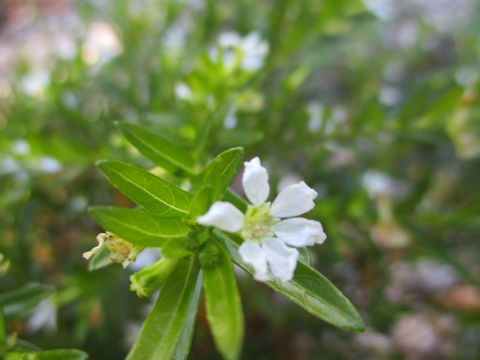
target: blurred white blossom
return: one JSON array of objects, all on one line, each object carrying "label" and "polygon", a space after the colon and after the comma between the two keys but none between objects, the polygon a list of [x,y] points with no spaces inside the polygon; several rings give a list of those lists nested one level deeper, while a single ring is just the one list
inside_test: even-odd
[{"label": "blurred white blossom", "polygon": [[113,28],[108,23],[102,22],[94,22],[89,27],[85,41],[82,47],[82,56],[85,62],[90,65],[103,64],[111,60],[122,52],[122,46]]},{"label": "blurred white blossom", "polygon": [[245,70],[253,72],[261,68],[263,65],[264,60],[269,50],[269,46],[267,42],[263,40],[258,32],[253,32],[242,38],[238,33],[232,32],[221,33],[218,39],[218,46],[211,49],[209,53],[212,60],[217,61],[220,51],[223,53],[223,62],[226,67],[233,67],[238,58],[239,61],[239,66]]},{"label": "blurred white blossom", "polygon": [[35,96],[41,95],[46,87],[50,84],[51,79],[50,74],[47,70],[43,69],[38,69],[32,71],[21,79],[21,83],[20,85],[23,92],[28,95]]},{"label": "blurred white blossom", "polygon": [[39,330],[44,329],[50,332],[56,331],[57,327],[56,320],[57,310],[56,306],[51,299],[46,299],[39,304],[35,309],[33,313],[29,318],[27,322],[27,327],[29,331],[34,332]]}]

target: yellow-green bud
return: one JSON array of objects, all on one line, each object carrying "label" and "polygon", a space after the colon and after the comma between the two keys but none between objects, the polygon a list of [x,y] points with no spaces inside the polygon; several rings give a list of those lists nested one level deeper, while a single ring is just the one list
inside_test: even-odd
[{"label": "yellow-green bud", "polygon": [[84,258],[89,259],[100,251],[100,250],[104,245],[111,253],[110,260],[113,262],[122,264],[125,269],[130,263],[135,261],[138,254],[143,251],[144,247],[137,245],[133,244],[114,235],[108,232],[97,234],[98,245],[89,251],[84,253],[83,256]]},{"label": "yellow-green bud", "polygon": [[178,258],[170,258],[164,257],[155,263],[145,268],[130,276],[131,285],[129,290],[135,291],[139,297],[148,297],[154,293],[164,282],[167,277],[178,261]]}]

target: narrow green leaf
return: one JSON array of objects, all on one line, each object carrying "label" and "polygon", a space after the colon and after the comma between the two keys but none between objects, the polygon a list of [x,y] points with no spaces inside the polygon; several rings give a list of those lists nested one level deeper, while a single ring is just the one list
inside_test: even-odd
[{"label": "narrow green leaf", "polygon": [[199,189],[194,195],[190,204],[190,215],[193,221],[196,221],[196,218],[204,214],[208,211],[209,206],[211,203],[211,196],[212,190],[211,186],[207,186]]},{"label": "narrow green leaf", "polygon": [[88,209],[89,214],[108,231],[125,240],[138,245],[154,247],[161,247],[164,242],[170,238],[177,238],[186,236],[191,229],[179,219],[159,219],[143,211],[128,208],[105,206],[95,206]]},{"label": "narrow green leaf", "polygon": [[237,207],[240,211],[245,212],[247,209],[248,205],[249,205],[247,201],[240,197],[234,192],[230,189],[229,190],[228,188],[223,197],[223,200],[231,203]]},{"label": "narrow green leaf", "polygon": [[98,253],[93,256],[89,262],[88,267],[89,271],[93,271],[107,266],[114,263],[110,260],[111,254],[111,253],[106,247],[102,247]]},{"label": "narrow green leaf", "polygon": [[116,125],[133,146],[134,146],[147,158],[155,164],[163,168],[172,173],[176,173],[180,169],[192,174],[194,173],[194,162],[191,156],[185,149],[170,141],[158,134],[152,132],[140,126],[124,122],[118,122]]},{"label": "narrow green leaf", "polygon": [[11,349],[14,351],[20,351],[18,352],[26,351],[28,352],[32,351],[36,352],[38,351],[42,351],[42,349],[36,345],[32,343],[22,339],[16,337],[14,346]]},{"label": "narrow green leaf", "polygon": [[228,254],[225,250],[214,243],[210,241],[205,246],[214,246],[218,247],[218,260],[214,265],[206,266],[202,263],[202,269],[204,276],[204,285],[206,301],[207,318],[217,347],[225,359],[232,360],[239,358],[243,337],[244,324],[240,298],[238,291],[232,263]]},{"label": "narrow green leaf", "polygon": [[[287,282],[273,281],[266,282],[267,285],[293,302],[299,305],[312,314],[329,323],[342,329],[359,332],[364,331],[364,325],[362,320],[356,309],[346,297],[326,278],[308,265],[298,262],[293,279]],[[238,253],[238,248],[243,240],[234,236],[229,236],[215,229],[213,234],[225,247],[235,263],[251,274],[253,274],[253,269],[248,265],[243,262]]]},{"label": "narrow green leaf", "polygon": [[55,349],[57,350],[52,350],[36,352],[11,352],[6,355],[6,360],[88,360],[88,355],[80,350],[70,349]]},{"label": "narrow green leaf", "polygon": [[115,187],[143,208],[157,216],[167,217],[168,216],[179,216],[188,214],[190,202],[192,198],[191,194],[147,171],[138,167],[125,163],[114,161],[98,161],[97,165]]},{"label": "narrow green leaf", "polygon": [[18,289],[0,294],[0,308],[3,308],[3,312],[5,316],[18,315],[30,309],[55,292],[55,288],[53,286],[41,284],[31,284]]},{"label": "narrow green leaf", "polygon": [[243,148],[237,147],[236,148],[232,148],[220,154],[210,162],[198,176],[192,180],[193,184],[199,189],[206,186],[211,186],[212,190],[212,196],[211,203],[221,198],[241,166],[244,154]]},{"label": "narrow green leaf", "polygon": [[6,339],[6,326],[2,308],[0,306],[0,348],[2,348],[2,345],[5,343]]},{"label": "narrow green leaf", "polygon": [[165,283],[161,289],[156,303],[153,309],[147,318],[136,342],[128,355],[127,360],[162,360],[171,359],[175,354],[177,350],[177,345],[183,330],[183,326],[189,314],[192,300],[195,300],[199,278],[199,267],[198,262],[194,256],[180,259],[178,264],[167,278]]},{"label": "narrow green leaf", "polygon": [[88,355],[80,350],[72,349],[57,349],[55,350],[43,351],[38,354],[38,360],[84,360],[88,359]]},{"label": "narrow green leaf", "polygon": [[177,343],[174,358],[174,360],[183,360],[187,359],[190,349],[193,337],[198,311],[202,289],[202,274],[200,271],[197,281],[192,299],[191,299],[187,313],[179,339]]},{"label": "narrow green leaf", "polygon": [[212,121],[209,117],[205,117],[205,118],[199,128],[196,135],[194,144],[195,152],[197,156],[202,153],[207,143],[212,127]]}]

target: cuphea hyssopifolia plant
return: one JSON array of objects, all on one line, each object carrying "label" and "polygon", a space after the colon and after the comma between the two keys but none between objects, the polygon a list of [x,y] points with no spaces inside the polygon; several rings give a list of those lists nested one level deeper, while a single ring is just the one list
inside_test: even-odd
[{"label": "cuphea hyssopifolia plant", "polygon": [[188,151],[163,137],[139,126],[128,123],[119,123],[118,127],[127,139],[151,162],[171,173],[178,183],[190,184],[189,192],[147,170],[118,161],[99,161],[98,166],[114,186],[137,204],[139,209],[105,206],[89,207],[89,213],[108,231],[98,236],[99,245],[84,255],[88,258],[92,257],[90,269],[94,269],[111,261],[122,263],[126,268],[145,247],[161,248],[162,258],[157,262],[131,275],[131,288],[140,296],[149,296],[160,290],[155,305],[146,319],[138,338],[128,356],[128,360],[186,358],[190,348],[202,287],[205,293],[207,317],[217,348],[226,360],[239,358],[244,329],[242,309],[233,268],[233,262],[273,289],[317,317],[340,328],[353,331],[363,331],[364,325],[357,311],[346,297],[328,280],[310,266],[307,246],[321,243],[327,238],[320,223],[298,216],[313,209],[316,192],[302,182],[283,189],[271,204],[266,201],[269,194],[268,174],[257,157],[246,163],[242,181],[249,204],[227,188],[243,163],[243,148],[232,148],[220,154],[200,170]]}]

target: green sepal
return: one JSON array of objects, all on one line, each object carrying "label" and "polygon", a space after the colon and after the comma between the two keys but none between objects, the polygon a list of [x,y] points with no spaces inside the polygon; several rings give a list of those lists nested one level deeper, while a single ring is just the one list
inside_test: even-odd
[{"label": "green sepal", "polygon": [[198,257],[202,268],[208,268],[217,265],[220,259],[220,250],[218,246],[216,245],[211,241],[207,241],[201,248],[198,254]]},{"label": "green sepal", "polygon": [[114,263],[111,260],[111,253],[106,247],[102,247],[89,261],[88,268],[89,271],[92,271],[100,269]]}]

